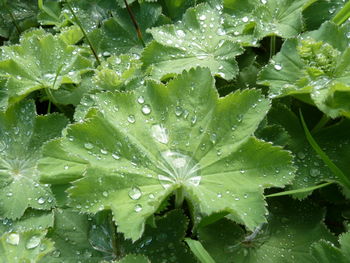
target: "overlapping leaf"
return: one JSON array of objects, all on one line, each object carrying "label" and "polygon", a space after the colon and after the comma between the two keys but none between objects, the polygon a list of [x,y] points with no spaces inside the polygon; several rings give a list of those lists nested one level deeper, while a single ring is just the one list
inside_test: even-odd
[{"label": "overlapping leaf", "polygon": [[34,262],[38,262],[48,253],[53,250],[53,242],[46,238],[45,239],[46,231],[34,230],[36,231],[31,231],[19,233],[14,232],[8,233],[3,234],[0,238],[0,262],[3,263]]},{"label": "overlapping leaf", "polygon": [[258,140],[251,136],[269,108],[269,102],[256,90],[248,90],[234,93],[219,99],[209,70],[199,68],[182,74],[166,86],[150,82],[145,92],[123,93],[101,93],[94,97],[98,111],[93,110],[88,114],[85,122],[70,126],[65,139],[54,141],[45,146],[45,158],[41,159],[40,168],[43,181],[53,183],[66,183],[73,180],[73,187],[69,190],[73,205],[82,211],[95,213],[103,209],[111,209],[119,229],[127,238],[138,239],[143,232],[145,220],[156,211],[163,200],[174,191],[184,191],[186,199],[198,206],[198,211],[205,215],[220,211],[228,211],[235,221],[245,224],[250,230],[265,221],[264,214],[266,212],[262,193],[264,188],[274,186],[281,187],[290,182],[294,175],[289,153]]},{"label": "overlapping leaf", "polygon": [[199,230],[199,236],[202,243],[211,255],[218,263],[225,262],[249,263],[264,262],[270,263],[285,262],[314,262],[309,252],[310,245],[321,239],[332,241],[336,240],[323,223],[324,215],[324,211],[318,207],[307,202],[292,201],[291,199],[284,199],[285,202],[281,201],[274,201],[269,204],[270,215],[267,224],[262,225],[246,235],[241,228],[228,220],[224,219]]},{"label": "overlapping leaf", "polygon": [[316,262],[323,263],[330,263],[334,262],[345,263],[349,261],[350,255],[350,232],[349,232],[342,234],[339,239],[339,242],[341,247],[340,248],[336,247],[333,243],[325,240],[322,240],[312,246],[312,254],[315,259]]},{"label": "overlapping leaf", "polygon": [[224,26],[228,28],[228,32],[232,33],[239,39],[245,40],[240,35],[245,33],[245,31],[252,32],[255,38],[261,39],[266,36],[276,35],[285,38],[290,38],[298,35],[302,30],[302,12],[303,6],[309,1],[305,0],[237,0],[239,1],[231,0],[224,0],[224,12],[230,15],[229,16],[225,15],[226,22]]},{"label": "overlapping leaf", "polygon": [[322,111],[333,118],[341,115],[350,116],[349,91],[350,84],[349,63],[350,50],[349,45],[350,41],[349,34],[349,24],[339,27],[330,22],[325,22],[319,30],[306,33],[300,38],[286,41],[283,46],[280,53],[275,56],[272,61],[260,74],[260,84],[269,85],[271,97],[294,95],[303,100],[314,104]]},{"label": "overlapping leaf", "polygon": [[213,9],[209,5],[203,4],[193,8],[188,9],[182,20],[172,25],[166,25],[159,27],[153,28],[149,30],[155,40],[144,49],[142,56],[143,66],[151,68],[151,74],[154,78],[161,79],[165,78],[197,66],[207,67],[211,70],[212,74],[228,80],[234,79],[238,72],[238,66],[234,58],[243,52],[239,44],[234,42],[232,38],[226,34],[221,23],[221,17],[217,9]]},{"label": "overlapping leaf", "polygon": [[[139,39],[129,15],[126,9],[120,9],[115,10],[114,17],[104,22],[101,28],[93,31],[89,36],[94,46],[99,54],[113,54],[118,55],[129,52],[138,54],[142,52],[143,47],[142,43]],[[133,6],[132,11],[139,25],[143,40],[146,43],[151,40],[151,35],[145,32],[147,29],[155,26],[161,14],[161,7],[155,3],[145,3]]]},{"label": "overlapping leaf", "polygon": [[91,226],[87,216],[77,213],[70,209],[55,209],[55,222],[53,230],[48,235],[49,238],[55,242],[55,249],[49,254],[44,257],[40,262],[45,263],[59,263],[63,262],[68,263],[75,263],[79,261],[89,263],[95,263],[100,262],[104,259],[103,254],[93,249],[89,242],[88,234]]},{"label": "overlapping leaf", "polygon": [[[83,57],[79,54],[79,47],[68,45],[60,38],[39,30],[29,33],[21,38],[20,45],[2,47],[0,55],[0,77],[7,79],[4,89],[6,98],[1,99],[5,101],[7,100],[11,103],[19,100],[36,90],[43,89],[47,90],[49,95],[51,89],[57,90],[62,84],[79,83],[81,80],[81,74],[90,70],[92,63],[87,59]],[[8,105],[0,105],[3,107]]]},{"label": "overlapping leaf", "polygon": [[68,123],[65,117],[55,114],[44,117],[42,116],[36,116],[34,102],[24,102],[11,107],[5,112],[0,112],[0,210],[0,218],[4,217],[14,219],[21,217],[26,209],[30,207],[43,210],[51,208],[54,204],[54,199],[48,185],[39,184],[39,180],[36,168],[38,159],[41,157],[41,147],[44,142],[60,135],[62,128]]}]

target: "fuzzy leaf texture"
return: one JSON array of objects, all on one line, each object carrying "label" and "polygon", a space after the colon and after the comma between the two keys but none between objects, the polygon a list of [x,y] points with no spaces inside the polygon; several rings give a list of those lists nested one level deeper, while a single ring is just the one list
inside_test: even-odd
[{"label": "fuzzy leaf texture", "polygon": [[269,109],[269,102],[256,90],[238,91],[220,99],[214,87],[214,81],[209,70],[198,68],[183,73],[173,80],[166,86],[149,81],[146,90],[130,93],[108,92],[95,95],[96,109],[92,109],[84,122],[73,125],[68,128],[66,138],[50,142],[45,147],[44,156],[39,165],[42,182],[57,184],[72,182],[73,187],[68,190],[72,201],[72,205],[81,211],[95,213],[104,209],[111,209],[119,229],[127,238],[138,239],[143,232],[145,220],[155,212],[163,200],[173,192],[177,190],[183,191],[187,200],[198,207],[199,213],[206,215],[223,210],[231,213],[232,219],[252,229],[265,221],[266,210],[262,189],[274,186],[281,187],[291,182],[294,175],[290,154],[280,148],[254,138],[253,133]]}]

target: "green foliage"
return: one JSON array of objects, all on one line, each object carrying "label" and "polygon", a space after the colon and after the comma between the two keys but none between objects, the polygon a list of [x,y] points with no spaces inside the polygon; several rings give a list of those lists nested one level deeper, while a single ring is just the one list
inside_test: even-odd
[{"label": "green foliage", "polygon": [[343,0],[117,0],[0,0],[0,263],[24,262],[39,263],[161,263],[168,262],[195,263],[281,263],[348,262],[350,257],[350,188],[349,160],[350,156],[350,46],[350,3]]}]

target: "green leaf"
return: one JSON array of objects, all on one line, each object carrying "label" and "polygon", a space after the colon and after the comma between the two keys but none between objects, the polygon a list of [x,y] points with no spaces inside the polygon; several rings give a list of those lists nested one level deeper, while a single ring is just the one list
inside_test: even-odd
[{"label": "green leaf", "polygon": [[[316,152],[312,148],[308,142],[301,124],[299,120],[295,114],[289,110],[286,106],[280,105],[273,107],[268,116],[269,122],[283,126],[288,133],[290,138],[287,143],[287,149],[291,150],[295,156],[295,164],[298,169],[296,173],[296,176],[291,187],[294,190],[307,188],[315,186],[323,182],[339,182],[339,181],[329,168],[320,158]],[[350,151],[347,131],[350,127],[350,123],[347,119],[343,121],[314,133],[312,135],[324,151],[335,164],[338,167],[343,171],[348,178],[350,178],[350,174],[346,168],[350,157]],[[299,198],[305,198],[311,191],[308,193],[294,195]]]},{"label": "green leaf", "polygon": [[53,250],[53,242],[45,238],[46,231],[35,230],[22,233],[17,233],[15,232],[3,234],[0,238],[0,248],[1,262],[11,263],[26,262],[37,262],[47,254]]},{"label": "green leaf", "polygon": [[0,9],[1,7],[0,16],[0,36],[6,38],[10,38],[10,36],[14,34],[18,34],[31,27],[32,26],[36,26],[36,14],[38,9],[37,6],[37,0],[28,0],[24,1],[18,0],[14,0],[12,1],[6,1],[2,3],[0,1]]},{"label": "green leaf", "polygon": [[188,220],[181,210],[175,210],[168,213],[164,216],[156,219],[156,227],[147,226],[144,235],[134,243],[129,240],[119,241],[121,245],[121,250],[128,254],[129,253],[137,253],[142,254],[148,257],[152,263],[173,262],[194,263],[196,261],[191,253],[187,248],[183,241],[188,225]]},{"label": "green leaf", "polygon": [[116,262],[119,263],[150,263],[150,262],[147,258],[146,256],[140,255],[128,255],[126,256],[122,259]]},{"label": "green leaf", "polygon": [[42,211],[30,209],[31,210],[28,209],[21,218],[21,219],[16,221],[5,219],[2,221],[2,225],[0,225],[0,232],[1,234],[7,232],[24,232],[34,230],[39,230],[48,229],[48,228],[53,226],[54,221],[54,217],[52,212]]},{"label": "green leaf", "polygon": [[282,198],[269,203],[269,208],[270,214],[267,224],[262,224],[253,231],[245,234],[241,228],[232,222],[224,219],[200,229],[199,230],[199,238],[201,242],[214,259],[218,262],[256,263],[257,262],[313,262],[308,250],[315,241],[324,240],[334,241],[335,238],[323,224],[324,212],[320,207],[314,205],[309,202],[304,202],[294,201],[290,199]]},{"label": "green leaf", "polygon": [[39,184],[38,172],[36,167],[38,159],[41,157],[41,147],[44,142],[60,135],[62,129],[67,123],[67,119],[61,115],[53,114],[45,117],[36,115],[34,103],[30,101],[14,105],[5,112],[0,112],[0,179],[0,217],[16,219],[22,216],[25,210],[29,207],[41,210],[46,210],[51,208],[54,204],[54,199],[48,185]]},{"label": "green leaf", "polygon": [[93,249],[89,242],[88,236],[90,227],[90,223],[87,216],[77,213],[70,209],[55,209],[55,221],[53,229],[47,236],[55,242],[55,250],[51,253],[45,256],[41,262],[46,263],[59,263],[63,262],[68,263],[75,263],[79,261],[86,263],[95,263],[100,262],[103,258],[103,254]]},{"label": "green leaf", "polygon": [[332,23],[326,21],[319,30],[306,33],[297,39],[288,40],[284,43],[280,52],[273,59],[273,61],[261,71],[259,83],[270,87],[270,95],[272,98],[290,95],[302,95],[317,106],[322,111],[329,116],[333,118],[343,115],[350,116],[350,106],[348,102],[350,88],[349,67],[350,48],[348,47],[350,40],[347,35],[349,31],[349,24],[339,27]]},{"label": "green leaf", "polygon": [[28,95],[33,91],[42,89],[49,90],[51,89],[56,90],[63,84],[78,84],[81,80],[81,74],[90,71],[92,64],[89,60],[83,57],[79,53],[79,47],[68,45],[58,37],[39,30],[38,31],[29,33],[25,36],[21,38],[20,45],[15,45],[6,47],[2,47],[0,55],[0,77],[8,79],[5,87],[7,91],[6,95],[10,104],[19,100]]},{"label": "green leaf", "polygon": [[199,241],[188,238],[185,239],[185,240],[191,250],[202,263],[215,263],[215,262],[212,258]]},{"label": "green leaf", "polygon": [[142,54],[142,60],[145,67],[149,67],[151,71],[151,76],[157,79],[164,79],[189,69],[197,66],[208,67],[211,71],[212,75],[216,75],[222,78],[229,80],[233,79],[238,74],[238,66],[234,58],[243,52],[239,44],[233,42],[233,39],[226,34],[220,22],[220,16],[216,9],[212,9],[209,5],[203,4],[193,8],[188,9],[182,20],[173,25],[165,25],[160,27],[156,27],[149,30],[155,40],[145,48]]},{"label": "green leaf", "polygon": [[200,214],[207,215],[221,211],[230,212],[233,220],[246,225],[250,230],[265,221],[265,211],[262,189],[274,186],[281,187],[290,182],[294,175],[289,153],[251,136],[269,109],[269,101],[263,98],[258,90],[237,91],[223,98],[219,98],[209,69],[196,68],[179,76],[166,86],[152,82],[148,83],[147,89],[128,93],[110,92],[101,93],[94,96],[96,108],[87,115],[86,121],[70,126],[67,131],[67,137],[47,144],[45,148],[44,157],[39,165],[43,181],[51,183],[65,183],[74,180],[73,187],[69,190],[73,206],[79,206],[81,211],[95,213],[104,209],[111,209],[119,230],[128,238],[137,239],[142,235],[146,219],[154,213],[165,199],[175,191],[182,191],[186,199],[197,206]]},{"label": "green leaf", "polygon": [[312,256],[314,257],[317,262],[322,263],[330,263],[335,262],[344,263],[348,262],[350,255],[350,232],[348,232],[343,234],[339,236],[339,241],[341,248],[336,247],[334,244],[328,241],[322,240],[314,244],[311,249]]},{"label": "green leaf", "polygon": [[254,37],[261,39],[267,36],[277,35],[283,38],[289,38],[297,36],[302,30],[302,11],[303,7],[309,0],[231,0],[224,0],[224,12],[231,16],[225,16],[227,21],[225,26],[232,29],[228,31],[237,36],[239,36],[246,31],[253,28],[254,30]]},{"label": "green leaf", "polygon": [[[88,35],[99,54],[110,54],[119,55],[125,53],[134,53],[138,54],[141,53],[143,47],[138,37],[131,19],[126,9],[119,8],[115,10],[115,14],[113,18],[107,20],[103,23],[101,28],[95,30]],[[147,29],[155,26],[161,14],[161,7],[155,3],[145,3],[131,7],[132,11],[139,26],[144,41],[148,43],[151,39],[151,35],[145,32]]]}]

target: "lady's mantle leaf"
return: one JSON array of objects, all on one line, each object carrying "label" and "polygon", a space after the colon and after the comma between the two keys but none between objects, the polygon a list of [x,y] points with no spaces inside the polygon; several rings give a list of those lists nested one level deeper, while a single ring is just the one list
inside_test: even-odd
[{"label": "lady's mantle leaf", "polygon": [[274,57],[274,61],[261,71],[260,76],[260,84],[269,85],[271,97],[293,95],[298,96],[312,102],[322,111],[333,118],[341,115],[350,116],[350,106],[349,102],[350,94],[350,50],[349,45],[350,43],[349,24],[339,27],[332,23],[327,22],[322,25],[320,29],[312,32],[307,33],[297,39],[287,40],[284,44],[280,52]]},{"label": "lady's mantle leaf", "polygon": [[335,239],[322,222],[324,217],[324,210],[307,202],[300,202],[289,199],[284,199],[285,203],[281,199],[278,201],[274,200],[269,203],[269,210],[271,213],[267,224],[262,224],[253,231],[245,235],[242,229],[237,225],[225,219],[199,229],[199,239],[210,254],[218,262],[227,262],[248,263],[265,262],[269,263],[290,262],[313,262],[309,252],[310,245],[321,239],[334,241]]},{"label": "lady's mantle leaf", "polygon": [[39,262],[40,259],[51,251],[53,250],[53,242],[45,238],[46,231],[34,230],[36,231],[21,232],[13,232],[4,234],[0,238],[0,262],[8,263],[29,262]]},{"label": "lady's mantle leaf", "polygon": [[59,263],[63,262],[74,263],[80,261],[86,263],[94,263],[99,262],[103,259],[103,255],[98,251],[94,250],[89,241],[88,234],[89,236],[90,223],[87,216],[80,214],[69,209],[55,209],[55,223],[52,231],[48,233],[48,237],[54,241],[55,245],[55,250],[51,253],[45,256],[42,261],[44,263]]},{"label": "lady's mantle leaf", "polygon": [[142,60],[145,66],[151,68],[151,75],[156,78],[162,79],[197,66],[209,67],[213,75],[217,75],[225,79],[229,80],[234,78],[238,72],[238,68],[237,63],[234,58],[243,52],[243,50],[238,43],[234,43],[232,38],[226,34],[222,26],[220,16],[217,9],[213,9],[206,5],[200,5],[196,7],[188,9],[182,20],[174,25],[167,25],[150,29],[149,31],[153,36],[156,41],[147,46],[142,55]]},{"label": "lady's mantle leaf", "polygon": [[67,132],[67,137],[47,144],[45,148],[45,157],[41,161],[40,167],[43,181],[57,183],[64,183],[77,179],[69,191],[72,199],[72,204],[82,211],[95,213],[103,209],[111,209],[119,229],[127,238],[138,239],[143,232],[145,220],[156,211],[162,201],[176,189],[183,189],[186,199],[198,206],[199,212],[205,215],[220,211],[226,211],[232,214],[233,219],[251,229],[265,221],[264,215],[266,211],[264,206],[263,189],[272,186],[282,187],[293,179],[291,156],[280,148],[258,140],[251,136],[269,109],[269,101],[263,98],[258,90],[238,91],[223,98],[218,98],[213,79],[209,70],[199,68],[182,74],[165,86],[151,82],[144,92],[138,91],[131,93],[102,93],[94,96],[97,111],[93,110],[89,113],[85,122],[70,126]]},{"label": "lady's mantle leaf", "polygon": [[176,262],[189,263],[196,262],[195,258],[185,244],[183,239],[184,239],[188,225],[188,220],[184,214],[179,210],[173,210],[165,215],[164,217],[157,218],[155,223],[156,227],[147,226],[144,234],[140,239],[135,242],[131,242],[130,240],[119,241],[123,251],[126,253],[138,253],[146,256],[150,259],[152,263],[171,262]]},{"label": "lady's mantle leaf", "polygon": [[349,262],[350,254],[350,232],[341,235],[339,239],[339,242],[341,246],[341,248],[336,247],[333,243],[322,240],[312,246],[312,254],[318,263],[330,263],[334,262],[345,263]]},{"label": "lady's mantle leaf", "polygon": [[0,112],[0,210],[0,217],[15,219],[22,216],[26,208],[30,207],[42,210],[51,208],[53,204],[53,197],[50,188],[47,186],[39,184],[37,172],[36,168],[37,162],[41,155],[41,146],[46,141],[60,135],[63,127],[67,124],[67,120],[63,116],[55,115],[51,115],[46,117],[40,116],[36,116],[34,103],[30,102],[25,102],[11,107],[5,112]]},{"label": "lady's mantle leaf", "polygon": [[9,102],[14,102],[19,100],[26,96],[33,91],[41,89],[58,89],[62,84],[79,83],[81,80],[81,74],[88,71],[91,66],[91,62],[87,59],[79,55],[79,48],[74,46],[68,45],[59,37],[44,33],[39,30],[33,33],[30,33],[22,38],[19,45],[4,47],[0,50],[0,77],[8,79],[5,86]]},{"label": "lady's mantle leaf", "polygon": [[[117,8],[114,17],[104,22],[101,28],[94,30],[89,36],[93,44],[101,55],[105,55],[112,54],[119,55],[123,53],[136,53],[138,54],[142,51],[143,47],[138,37],[129,15],[126,9]],[[139,25],[144,41],[148,43],[151,39],[151,35],[145,32],[147,29],[155,26],[161,14],[161,7],[155,3],[142,3],[142,4],[133,6],[132,10]]]}]

